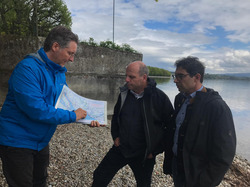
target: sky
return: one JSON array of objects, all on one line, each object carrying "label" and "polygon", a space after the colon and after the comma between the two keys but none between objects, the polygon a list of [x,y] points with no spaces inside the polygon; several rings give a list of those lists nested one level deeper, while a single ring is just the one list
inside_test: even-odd
[{"label": "sky", "polygon": [[87,41],[92,37],[96,43],[109,40],[112,41],[114,35],[114,42],[119,45],[128,44],[137,51],[143,54],[143,62],[147,65],[166,69],[173,72],[175,69],[174,63],[178,59],[189,56],[196,56],[203,62],[206,68],[206,73],[216,74],[233,73],[250,73],[250,0],[159,0],[156,2],[153,0],[63,0],[71,13],[72,19],[72,31],[78,35],[81,41]]}]

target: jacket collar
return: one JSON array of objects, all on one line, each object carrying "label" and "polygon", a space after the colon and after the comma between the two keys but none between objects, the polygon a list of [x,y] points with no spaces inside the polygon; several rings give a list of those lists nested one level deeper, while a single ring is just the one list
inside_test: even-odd
[{"label": "jacket collar", "polygon": [[67,72],[67,71],[66,67],[63,67],[50,60],[47,56],[43,48],[40,48],[37,53],[31,53],[26,56],[26,58],[29,58],[30,57],[38,59],[37,63],[38,61],[41,64],[47,65],[51,71],[56,72],[65,72],[63,73]]},{"label": "jacket collar", "polygon": [[[207,89],[203,86],[202,90],[199,92],[203,92],[203,93],[207,92]],[[191,105],[194,101],[195,99],[195,97],[192,97],[189,102],[190,102]]]},{"label": "jacket collar", "polygon": [[[185,94],[182,94],[183,96],[181,103],[185,103],[183,102],[189,97],[190,98],[189,101],[190,104],[194,103],[195,99],[195,97],[185,96]],[[202,90],[196,92],[203,92],[203,93],[207,92],[207,89],[203,86]]]}]

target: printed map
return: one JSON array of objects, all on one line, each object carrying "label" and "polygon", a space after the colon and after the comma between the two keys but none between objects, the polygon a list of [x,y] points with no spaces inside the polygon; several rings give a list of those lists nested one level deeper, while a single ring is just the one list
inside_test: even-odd
[{"label": "printed map", "polygon": [[97,120],[100,124],[105,125],[107,125],[107,101],[92,100],[92,99],[85,98],[79,95],[73,91],[65,85],[64,85],[61,93],[57,101],[55,108],[59,108],[71,111],[76,109],[81,108],[87,111],[87,115],[85,119],[80,119],[82,120],[76,121],[78,122],[86,124],[90,124],[92,120]]}]

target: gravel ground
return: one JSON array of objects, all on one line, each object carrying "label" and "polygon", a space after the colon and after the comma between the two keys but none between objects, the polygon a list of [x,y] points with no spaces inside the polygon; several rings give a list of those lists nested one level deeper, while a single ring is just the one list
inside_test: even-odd
[{"label": "gravel ground", "polygon": [[[83,125],[78,123],[74,123],[58,126],[57,130],[50,143],[50,165],[48,169],[49,176],[48,179],[48,187],[90,187],[92,183],[92,175],[95,169],[112,145],[113,142],[110,133],[110,123],[107,127],[92,128],[87,125]],[[221,187],[240,186],[250,186],[250,164],[246,160],[236,157],[232,166],[219,186]],[[152,187],[171,187],[173,184],[171,177],[164,175],[162,171],[163,153],[157,156],[152,178]],[[136,183],[132,171],[127,165],[117,173],[109,185],[109,187],[135,187]],[[7,187],[6,182],[0,169],[0,187]]]}]

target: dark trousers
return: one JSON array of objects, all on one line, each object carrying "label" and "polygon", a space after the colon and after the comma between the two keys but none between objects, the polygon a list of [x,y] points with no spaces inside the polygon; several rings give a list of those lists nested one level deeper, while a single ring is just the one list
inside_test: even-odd
[{"label": "dark trousers", "polygon": [[183,170],[181,172],[180,169],[178,167],[178,161],[177,157],[173,157],[172,166],[172,170],[174,185],[176,187],[183,187],[187,186],[185,184],[185,174]]},{"label": "dark trousers", "polygon": [[137,184],[138,187],[150,187],[152,174],[155,162],[155,158],[151,159],[147,159],[144,163],[143,160],[143,156],[139,157],[131,158],[125,158],[120,151],[121,150],[117,147],[113,146],[106,155],[97,168],[94,172],[93,181],[92,187],[106,187],[110,182],[114,176],[118,171],[120,169],[126,165],[128,164],[132,170],[134,174]]},{"label": "dark trousers", "polygon": [[2,162],[2,166],[3,172],[9,186],[10,187],[46,187],[47,172],[47,168],[49,164],[49,146],[47,146],[43,149],[41,151],[37,151],[29,149],[24,148],[20,148],[5,146],[0,145],[0,154]]}]

